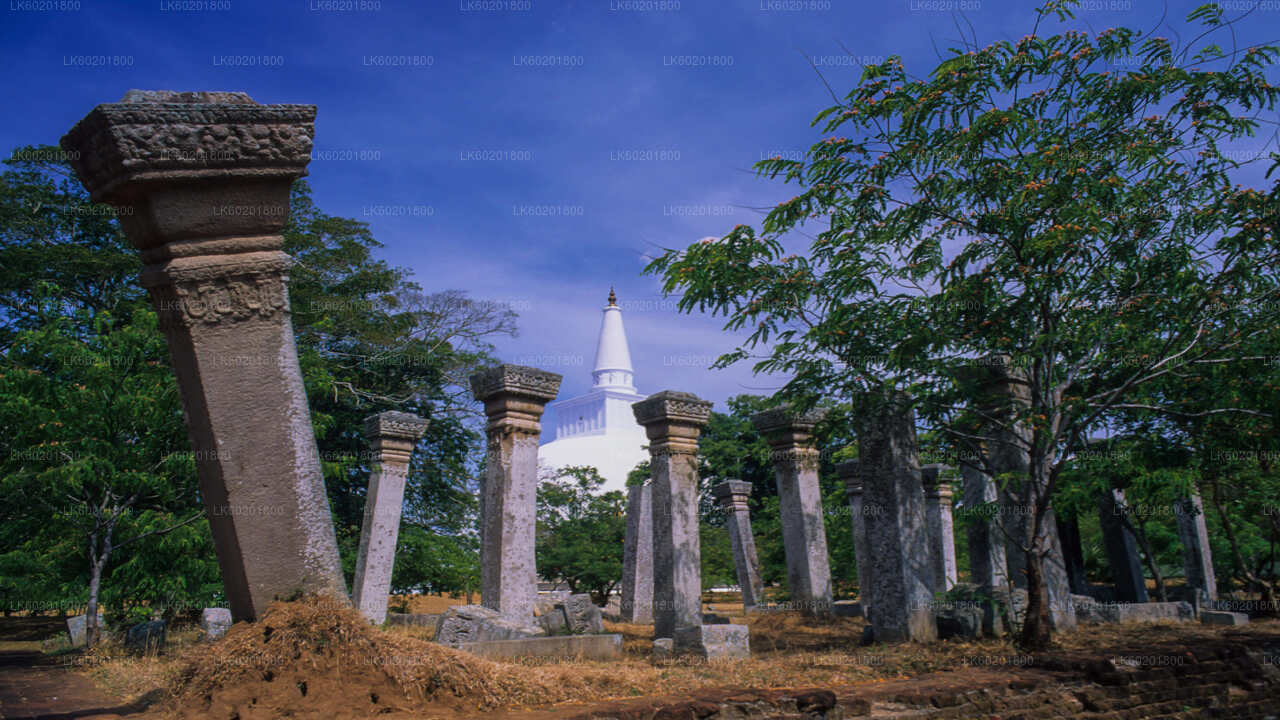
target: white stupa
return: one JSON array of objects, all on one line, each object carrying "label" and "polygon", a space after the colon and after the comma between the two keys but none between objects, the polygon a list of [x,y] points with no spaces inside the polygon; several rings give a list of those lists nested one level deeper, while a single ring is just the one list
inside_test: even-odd
[{"label": "white stupa", "polygon": [[549,403],[544,415],[539,458],[541,472],[568,466],[594,466],[606,481],[604,490],[624,490],[628,473],[640,462],[648,459],[647,439],[643,428],[635,420],[630,405],[645,398],[635,389],[631,360],[620,309],[611,288],[601,323],[593,372],[593,388],[583,395]]}]

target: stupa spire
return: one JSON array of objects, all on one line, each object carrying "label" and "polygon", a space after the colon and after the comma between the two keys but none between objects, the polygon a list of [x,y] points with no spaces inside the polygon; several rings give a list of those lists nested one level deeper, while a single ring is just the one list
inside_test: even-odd
[{"label": "stupa spire", "polygon": [[634,392],[633,373],[629,349],[615,292],[611,286],[608,298],[608,305],[604,308],[593,372],[594,388],[614,388]]}]

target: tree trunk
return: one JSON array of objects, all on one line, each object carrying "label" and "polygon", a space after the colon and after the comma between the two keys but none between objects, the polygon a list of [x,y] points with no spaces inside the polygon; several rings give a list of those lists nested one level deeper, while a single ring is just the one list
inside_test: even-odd
[{"label": "tree trunk", "polygon": [[91,562],[88,601],[86,616],[86,646],[91,648],[96,644],[99,638],[100,629],[98,623],[98,601],[102,571],[105,564],[105,558],[100,562],[96,558]]},{"label": "tree trunk", "polygon": [[1152,547],[1145,529],[1145,523],[1141,523],[1136,527],[1131,526],[1138,541],[1145,559],[1145,565],[1152,575],[1155,585],[1155,594],[1160,602],[1168,601],[1167,593],[1163,577],[1158,567]]},{"label": "tree trunk", "polygon": [[1037,542],[1033,542],[1030,551],[1026,553],[1026,567],[1028,602],[1026,616],[1023,621],[1022,632],[1019,644],[1024,650],[1035,651],[1047,649],[1050,643],[1051,634],[1050,625],[1050,611],[1043,571],[1043,557]]}]

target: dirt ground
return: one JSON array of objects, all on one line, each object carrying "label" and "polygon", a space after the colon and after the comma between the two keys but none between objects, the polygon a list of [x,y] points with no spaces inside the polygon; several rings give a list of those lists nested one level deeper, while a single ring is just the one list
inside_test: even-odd
[{"label": "dirt ground", "polygon": [[[644,698],[670,698],[738,689],[831,688],[895,682],[941,672],[953,682],[974,682],[990,673],[1020,673],[1027,658],[1004,641],[945,642],[930,646],[859,646],[864,622],[849,617],[818,625],[789,614],[753,616],[747,620],[751,627],[752,658],[708,663],[687,658],[656,659],[651,655],[651,626],[607,623],[607,629],[624,635],[624,659],[610,663],[549,660],[494,663],[425,643],[425,628],[375,629],[361,623],[357,615],[293,602],[269,619],[236,626],[224,641],[203,643],[194,630],[175,629],[171,646],[159,656],[135,658],[112,646],[52,657],[42,652],[38,641],[64,628],[58,618],[6,618],[0,621],[0,717],[209,717],[275,717],[286,713],[298,717],[503,717],[533,720]],[[1188,647],[1231,631],[1280,636],[1280,621],[1263,621],[1241,628],[1212,628],[1190,623],[1087,627],[1057,638],[1062,652],[1098,653],[1110,648]],[[712,599],[708,608],[733,616],[732,599]]]}]

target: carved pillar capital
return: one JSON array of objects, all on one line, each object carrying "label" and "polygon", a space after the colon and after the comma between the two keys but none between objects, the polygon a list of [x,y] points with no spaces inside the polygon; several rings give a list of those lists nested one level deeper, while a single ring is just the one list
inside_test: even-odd
[{"label": "carved pillar capital", "polygon": [[470,379],[474,397],[484,403],[486,415],[488,419],[487,430],[490,434],[518,433],[537,436],[541,430],[540,419],[548,402],[555,399],[562,379],[561,375],[525,366],[503,364],[482,370],[472,375]]},{"label": "carved pillar capital", "polygon": [[728,513],[748,510],[748,502],[752,489],[752,483],[733,479],[727,479],[713,486],[712,493],[723,510]]},{"label": "carved pillar capital", "polygon": [[364,432],[366,439],[376,454],[376,462],[392,464],[407,468],[413,449],[427,428],[428,421],[414,414],[395,411],[387,411],[367,417],[364,422]]},{"label": "carved pillar capital", "polygon": [[650,444],[650,452],[653,457],[684,454],[696,454],[701,431],[709,420],[712,403],[701,399],[690,393],[667,390],[655,394],[631,406],[637,422],[645,428]]}]

